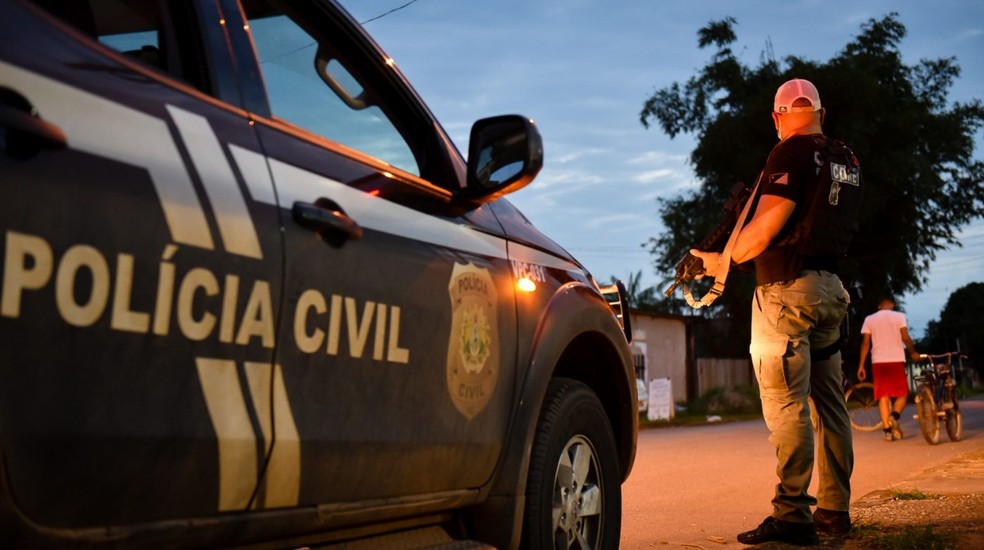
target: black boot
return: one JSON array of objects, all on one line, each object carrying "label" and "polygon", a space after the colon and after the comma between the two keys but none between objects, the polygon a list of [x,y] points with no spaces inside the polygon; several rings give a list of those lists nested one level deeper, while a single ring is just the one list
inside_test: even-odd
[{"label": "black boot", "polygon": [[851,526],[851,521],[849,512],[845,511],[839,511],[817,508],[813,514],[815,530],[820,533],[829,536],[843,536],[849,533]]},{"label": "black boot", "polygon": [[819,544],[820,540],[812,523],[800,523],[783,521],[770,516],[763,521],[756,529],[740,533],[736,539],[743,544],[753,545],[773,541],[779,541],[798,546],[810,546]]}]

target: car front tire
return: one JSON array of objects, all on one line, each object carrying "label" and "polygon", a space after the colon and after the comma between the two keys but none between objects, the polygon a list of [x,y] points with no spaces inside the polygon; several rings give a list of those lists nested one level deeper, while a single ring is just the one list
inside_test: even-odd
[{"label": "car front tire", "polygon": [[578,381],[560,378],[551,381],[538,424],[532,452],[527,488],[527,499],[523,546],[529,549],[598,549],[617,548],[619,544],[621,516],[621,489],[615,441],[610,423],[602,405],[591,389]]}]

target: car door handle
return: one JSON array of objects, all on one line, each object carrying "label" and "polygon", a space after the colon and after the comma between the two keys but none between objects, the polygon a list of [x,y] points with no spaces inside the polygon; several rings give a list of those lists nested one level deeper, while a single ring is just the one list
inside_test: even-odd
[{"label": "car door handle", "polygon": [[[0,103],[0,126],[9,130],[16,130],[33,136],[39,140],[37,146],[49,149],[60,149],[65,147],[67,142],[64,132],[57,126],[31,113],[13,106]],[[11,140],[9,134],[7,139]]]},{"label": "car door handle", "polygon": [[317,232],[332,244],[339,247],[345,240],[359,240],[362,236],[363,230],[354,220],[347,215],[336,202],[320,197],[314,204],[300,201],[294,202],[292,209],[292,214],[296,223],[306,228]]}]

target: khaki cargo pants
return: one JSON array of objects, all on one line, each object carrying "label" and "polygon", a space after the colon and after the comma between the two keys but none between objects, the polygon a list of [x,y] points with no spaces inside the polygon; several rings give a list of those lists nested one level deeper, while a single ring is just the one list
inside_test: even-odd
[{"label": "khaki cargo pants", "polygon": [[[811,506],[840,511],[850,510],[850,480],[854,460],[851,427],[843,393],[840,351],[826,358],[811,361],[811,353],[835,344],[839,338],[839,328],[847,310],[849,297],[837,275],[824,271],[809,270],[793,281],[757,286],[752,304],[751,339],[750,352],[759,386],[764,418],[771,433],[769,440],[777,450],[777,475],[779,479],[773,500],[773,518],[794,522],[812,522]],[[817,457],[818,489],[816,498],[808,494],[814,465],[814,432],[819,450]]]}]

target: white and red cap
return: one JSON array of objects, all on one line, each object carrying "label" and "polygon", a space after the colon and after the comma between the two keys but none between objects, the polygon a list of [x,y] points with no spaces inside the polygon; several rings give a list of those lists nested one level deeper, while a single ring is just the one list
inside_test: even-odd
[{"label": "white and red cap", "polygon": [[[786,82],[779,87],[776,94],[774,104],[774,111],[779,114],[794,112],[813,112],[821,109],[821,103],[819,94],[816,88],[810,81],[803,79],[793,79]],[[810,106],[801,105],[799,106],[794,106],[794,102],[799,99],[805,99],[810,102]]]}]

